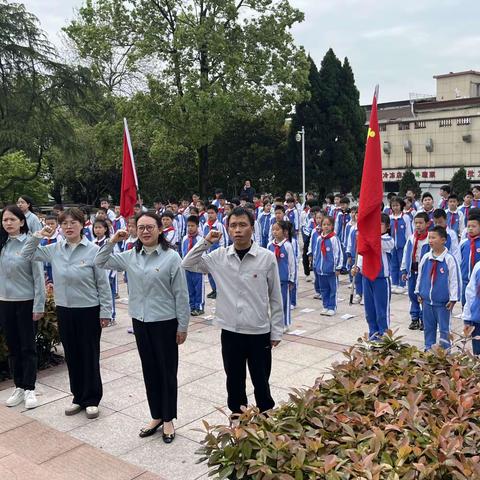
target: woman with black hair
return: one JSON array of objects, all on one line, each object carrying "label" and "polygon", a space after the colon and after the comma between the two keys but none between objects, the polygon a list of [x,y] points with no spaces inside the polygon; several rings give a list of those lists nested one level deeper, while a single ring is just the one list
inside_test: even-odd
[{"label": "woman with black hair", "polygon": [[133,328],[141,361],[148,402],[152,419],[150,423],[139,432],[140,437],[152,436],[163,424],[163,439],[165,443],[171,443],[175,436],[173,420],[177,415],[177,391],[178,345],[185,342],[190,315],[188,291],[185,273],[181,267],[181,258],[169,245],[163,235],[161,218],[153,213],[144,212],[139,214],[136,219],[138,239],[134,248],[120,253],[114,253],[115,243],[126,240],[129,234],[126,230],[119,230],[97,254],[95,262],[101,268],[127,272],[128,277],[129,303],[129,313],[133,320]]},{"label": "woman with black hair", "polygon": [[29,232],[32,234],[42,229],[43,226],[39,219],[33,212],[33,199],[26,195],[21,195],[17,201],[17,206],[22,212],[25,216],[28,227]]},{"label": "woman with black hair", "polygon": [[24,259],[20,254],[21,250],[27,239],[28,228],[25,216],[17,206],[9,205],[3,209],[1,216],[0,237],[0,324],[4,328],[9,354],[9,363],[15,386],[15,390],[7,400],[6,405],[12,407],[25,401],[25,408],[35,408],[38,404],[35,394],[35,388],[37,365],[36,342],[36,322],[43,317],[45,304],[45,282],[42,263]]},{"label": "woman with black hair", "polygon": [[79,208],[71,208],[59,214],[58,221],[65,237],[56,243],[44,246],[40,245],[42,238],[51,236],[52,228],[48,226],[32,235],[26,242],[21,253],[25,258],[50,263],[55,281],[54,295],[57,313],[60,339],[63,344],[73,398],[72,403],[65,410],[65,415],[74,415],[85,409],[87,418],[93,419],[99,416],[98,406],[103,394],[99,362],[101,329],[109,324],[112,311],[112,300],[110,287],[106,272],[95,266],[94,259],[99,248],[83,236],[84,222],[84,214]]}]

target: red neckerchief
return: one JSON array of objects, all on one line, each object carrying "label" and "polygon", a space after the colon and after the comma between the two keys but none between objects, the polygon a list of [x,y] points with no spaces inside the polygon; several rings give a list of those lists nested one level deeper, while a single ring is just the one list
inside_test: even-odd
[{"label": "red neckerchief", "polygon": [[418,244],[418,241],[426,239],[428,235],[428,230],[426,230],[425,233],[419,235],[415,230],[414,235],[414,241],[413,254],[412,259],[414,263],[416,260],[416,256]]},{"label": "red neckerchief", "polygon": [[394,218],[394,228],[395,236],[396,236],[398,228],[398,224],[399,218]]},{"label": "red neckerchief", "polygon": [[465,208],[465,217],[467,220],[468,222],[469,213],[469,209],[472,207],[470,206],[464,206]]},{"label": "red neckerchief", "polygon": [[168,227],[163,229],[162,232],[163,233],[167,233],[171,231],[173,231],[176,229],[172,226],[170,226]]},{"label": "red neckerchief", "polygon": [[438,262],[436,259],[432,258],[431,257],[430,261],[433,261],[432,269],[430,274],[431,282],[434,283],[436,279],[437,275],[437,268]]},{"label": "red neckerchief", "polygon": [[193,245],[193,240],[196,238],[197,234],[190,235],[189,233],[188,237],[188,241],[189,240],[187,252],[188,252],[192,249]]},{"label": "red neckerchief", "polygon": [[281,253],[281,245],[277,244],[275,240],[273,243],[274,247],[274,253],[277,259],[277,261],[279,260]]},{"label": "red neckerchief", "polygon": [[327,251],[326,248],[326,240],[332,238],[334,235],[335,237],[335,232],[332,232],[325,236],[322,233],[321,238],[321,252],[323,256],[326,256]]},{"label": "red neckerchief", "polygon": [[214,225],[216,222],[217,221],[212,221],[208,220],[207,223],[209,227],[210,232],[212,230]]},{"label": "red neckerchief", "polygon": [[445,209],[447,205],[448,200],[444,199],[443,199],[441,203],[441,207],[439,208]]},{"label": "red neckerchief", "polygon": [[449,212],[451,213],[450,224],[450,225],[453,230],[453,226],[455,225],[456,221],[455,217],[456,213],[457,212]]},{"label": "red neckerchief", "polygon": [[476,248],[475,241],[480,238],[480,236],[476,236],[472,237],[469,233],[468,236],[468,237],[470,241],[470,259],[471,267],[473,268],[475,264],[475,258]]}]

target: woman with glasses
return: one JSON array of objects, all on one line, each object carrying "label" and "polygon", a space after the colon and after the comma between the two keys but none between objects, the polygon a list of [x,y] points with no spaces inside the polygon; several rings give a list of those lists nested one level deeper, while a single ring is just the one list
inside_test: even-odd
[{"label": "woman with glasses", "polygon": [[17,202],[17,206],[22,212],[25,215],[28,228],[28,231],[33,234],[35,232],[41,230],[43,226],[39,219],[33,212],[33,202],[32,198],[26,195],[23,195],[18,198]]},{"label": "woman with glasses", "polygon": [[107,244],[102,247],[96,257],[95,262],[99,267],[126,272],[128,276],[129,304],[129,313],[133,320],[133,328],[141,361],[148,402],[152,419],[149,424],[140,430],[139,437],[147,437],[154,434],[163,425],[163,439],[165,443],[171,443],[175,436],[173,420],[177,415],[177,391],[178,345],[185,342],[190,315],[188,292],[185,273],[181,267],[181,258],[169,245],[162,233],[162,223],[159,215],[144,212],[137,215],[136,222],[138,239],[134,248],[120,253],[114,253],[115,243],[126,240],[129,234],[126,230],[118,230]]},{"label": "woman with glasses", "polygon": [[63,345],[69,374],[70,386],[73,397],[72,404],[65,409],[65,415],[73,415],[86,408],[86,418],[97,418],[99,413],[98,407],[103,393],[99,365],[101,328],[107,326],[111,318],[112,306],[111,293],[107,273],[94,265],[94,258],[99,248],[83,236],[84,220],[84,213],[79,208],[71,208],[61,213],[58,218],[64,237],[56,243],[45,246],[40,245],[42,238],[50,236],[53,230],[48,225],[28,239],[21,253],[25,258],[50,263],[55,281],[54,293],[60,338]]}]

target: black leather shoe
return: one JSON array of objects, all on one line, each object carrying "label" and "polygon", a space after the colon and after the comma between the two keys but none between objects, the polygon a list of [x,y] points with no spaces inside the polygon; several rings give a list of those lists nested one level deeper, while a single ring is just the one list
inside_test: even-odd
[{"label": "black leather shoe", "polygon": [[159,428],[163,426],[163,422],[162,420],[159,424],[152,428],[142,428],[139,433],[139,436],[142,438],[148,437],[156,433],[156,432]]},{"label": "black leather shoe", "polygon": [[175,437],[175,431],[171,434],[167,434],[163,433],[163,439],[164,443],[168,444],[172,443]]},{"label": "black leather shoe", "polygon": [[216,299],[216,291],[214,290],[208,294],[207,297],[207,298],[212,299]]}]

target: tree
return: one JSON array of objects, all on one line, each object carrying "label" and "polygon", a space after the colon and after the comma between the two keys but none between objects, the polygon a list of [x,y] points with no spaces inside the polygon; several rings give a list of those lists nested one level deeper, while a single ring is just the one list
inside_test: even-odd
[{"label": "tree", "polygon": [[399,196],[405,196],[408,190],[412,190],[415,194],[418,199],[421,195],[422,191],[419,184],[416,179],[411,169],[407,169],[404,173],[400,182],[399,187]]},{"label": "tree", "polygon": [[451,191],[459,196],[459,200],[461,201],[465,195],[467,191],[471,190],[471,185],[467,177],[466,171],[464,167],[462,167],[456,171],[452,178],[450,183]]},{"label": "tree", "polygon": [[[139,93],[144,106],[144,120],[152,133],[151,144],[162,143],[165,136],[180,149],[196,152],[199,190],[205,196],[210,184],[209,153],[214,139],[223,132],[232,117],[247,118],[269,110],[287,111],[304,97],[307,83],[308,65],[303,49],[295,47],[290,30],[295,24],[303,20],[303,13],[291,7],[288,0],[257,0],[253,1],[235,0],[139,0],[124,3],[132,21],[131,29],[137,33],[134,43],[136,61],[155,66],[148,76],[148,91]],[[81,40],[84,36],[107,38],[117,45],[118,33],[112,23],[107,35],[108,21],[100,25],[89,20],[98,10],[114,12],[115,0],[103,0],[95,3],[89,2],[89,11],[81,11],[74,24],[66,30],[83,57]],[[95,50],[89,50],[88,56],[99,55]]]}]

